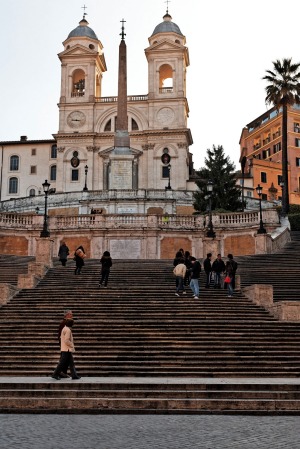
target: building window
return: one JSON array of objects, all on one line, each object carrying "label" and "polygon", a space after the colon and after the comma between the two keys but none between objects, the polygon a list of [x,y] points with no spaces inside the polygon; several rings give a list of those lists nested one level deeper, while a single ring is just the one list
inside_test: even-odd
[{"label": "building window", "polygon": [[283,182],[283,178],[282,175],[278,175],[277,178],[277,184],[279,185]]},{"label": "building window", "polygon": [[263,150],[262,154],[262,158],[265,159],[269,157],[270,155],[270,148],[269,148],[265,150]]},{"label": "building window", "polygon": [[252,197],[252,193],[249,191],[246,192],[247,197]]},{"label": "building window", "polygon": [[36,156],[36,149],[34,148],[32,149],[31,150],[31,154],[32,156]]},{"label": "building window", "polygon": [[266,183],[267,181],[267,173],[263,172],[261,172],[261,182]]},{"label": "building window", "polygon": [[51,159],[56,159],[57,157],[57,145],[55,144],[56,145],[52,145],[51,148]]},{"label": "building window", "polygon": [[262,194],[262,199],[263,201],[267,201],[268,197],[267,199],[267,194]]},{"label": "building window", "polygon": [[30,189],[29,194],[30,197],[34,197],[36,193],[35,194],[35,189],[31,188],[33,189]]},{"label": "building window", "polygon": [[9,179],[9,194],[17,194],[18,192],[18,179],[15,177],[13,177]]},{"label": "building window", "polygon": [[131,129],[133,130],[137,130],[139,129],[138,126],[137,122],[132,118],[131,121]]},{"label": "building window", "polygon": [[19,156],[17,156],[13,155],[15,156],[11,156],[10,161],[10,171],[18,171],[19,169]]},{"label": "building window", "polygon": [[106,124],[104,128],[104,132],[110,132],[111,130],[111,118]]},{"label": "building window", "polygon": [[275,154],[279,151],[281,150],[281,142],[278,143],[273,146],[273,153]]},{"label": "building window", "polygon": [[71,181],[78,181],[79,179],[79,170],[75,169],[73,169],[71,175]]},{"label": "building window", "polygon": [[36,174],[37,170],[37,167],[35,166],[31,166],[30,169],[30,174]]},{"label": "building window", "polygon": [[300,167],[300,158],[298,157],[296,157],[296,166],[299,167]]},{"label": "building window", "polygon": [[52,181],[56,181],[57,166],[55,165],[54,165],[50,167],[50,180]]},{"label": "building window", "polygon": [[299,123],[294,123],[294,132],[295,132],[299,133],[300,131],[300,127]]},{"label": "building window", "polygon": [[296,138],[295,141],[295,145],[296,147],[300,147],[300,139],[298,138]]}]

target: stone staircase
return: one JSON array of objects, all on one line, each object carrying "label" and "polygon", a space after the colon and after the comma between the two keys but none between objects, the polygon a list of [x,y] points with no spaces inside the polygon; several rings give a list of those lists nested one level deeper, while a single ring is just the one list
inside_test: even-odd
[{"label": "stone staircase", "polygon": [[299,301],[300,299],[300,232],[295,231],[291,233],[292,238],[291,242],[287,243],[284,248],[274,254],[247,256],[237,258],[239,262],[239,273],[241,276],[241,286],[245,287],[254,283],[261,284],[269,284],[273,285],[274,295],[274,301],[292,300]]},{"label": "stone staircase", "polygon": [[[113,411],[202,412],[277,412],[298,413],[299,408],[300,374],[300,327],[298,323],[276,321],[268,312],[252,303],[239,292],[229,299],[225,290],[203,289],[204,281],[202,272],[200,300],[193,300],[190,291],[179,299],[175,296],[174,280],[171,261],[114,261],[107,290],[98,286],[100,268],[97,260],[88,260],[80,276],[74,276],[74,262],[69,260],[67,267],[63,267],[57,262],[35,289],[23,290],[0,310],[0,374],[3,380],[0,384],[0,406],[2,410],[36,410],[40,411],[59,410],[95,412]],[[76,367],[82,378],[79,382],[68,380],[54,381],[49,377],[59,358],[57,330],[64,309],[73,309],[76,320],[73,331],[76,349]],[[239,273],[242,277],[242,285],[257,283],[262,265],[268,265],[264,279],[282,268],[282,260],[291,260],[296,252],[294,243],[287,245],[286,250],[272,256],[239,257]],[[278,296],[285,285],[286,276],[280,278],[274,274]]]},{"label": "stone staircase", "polygon": [[35,260],[35,257],[25,256],[3,255],[0,254],[0,283],[8,283],[16,286],[18,281],[18,274],[27,274],[28,270],[28,263]]}]

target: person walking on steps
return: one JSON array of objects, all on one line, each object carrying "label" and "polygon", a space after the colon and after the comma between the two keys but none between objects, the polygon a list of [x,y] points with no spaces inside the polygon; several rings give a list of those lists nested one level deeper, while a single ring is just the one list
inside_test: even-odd
[{"label": "person walking on steps", "polygon": [[58,256],[60,261],[62,265],[62,266],[66,266],[67,260],[67,258],[69,254],[69,249],[65,242],[63,241],[60,246],[59,249]]},{"label": "person walking on steps", "polygon": [[102,285],[104,281],[104,288],[107,288],[108,280],[110,272],[110,269],[112,265],[112,259],[109,251],[104,251],[104,252],[100,260],[101,268],[101,276],[99,284],[99,287],[102,286]]},{"label": "person walking on steps", "polygon": [[176,289],[175,296],[180,296],[180,292],[182,292],[183,294],[187,294],[186,293],[184,286],[184,279],[186,272],[186,267],[184,263],[184,262],[183,258],[182,260],[183,261],[176,265],[173,271],[174,274],[176,278]]},{"label": "person walking on steps", "polygon": [[214,288],[221,288],[221,274],[225,272],[225,264],[221,257],[221,254],[217,254],[217,260],[216,258],[212,265],[212,272],[214,272]]},{"label": "person walking on steps", "polygon": [[186,269],[186,274],[184,278],[184,286],[188,286],[190,283],[190,271],[189,271],[192,266],[191,259],[191,255],[189,251],[185,251],[184,256],[184,264],[186,265],[187,271]]},{"label": "person walking on steps", "polygon": [[76,263],[76,266],[74,274],[77,275],[81,274],[82,267],[84,266],[84,259],[86,256],[84,249],[82,246],[79,246],[75,251],[74,255],[74,259]]},{"label": "person walking on steps", "polygon": [[[59,325],[58,330],[58,337],[59,345],[61,348],[61,334],[62,330],[65,326],[68,319],[73,319],[73,314],[72,310],[66,309],[68,310],[65,310],[63,319],[62,320]],[[64,367],[62,371],[59,373],[59,377],[63,378],[67,378],[71,377],[67,374],[67,367]]]},{"label": "person walking on steps", "polygon": [[212,253],[208,253],[206,258],[203,263],[205,274],[206,272],[206,281],[205,288],[209,288],[210,286],[211,276],[212,268],[211,263]]},{"label": "person walking on steps", "polygon": [[190,288],[192,289],[193,293],[193,298],[195,299],[199,299],[199,280],[201,269],[201,265],[199,261],[194,257],[191,257],[191,263],[192,265],[189,271],[190,271],[191,278],[190,283]]},{"label": "person walking on steps", "polygon": [[74,361],[73,354],[75,350],[73,338],[72,331],[71,329],[74,323],[74,319],[67,319],[64,327],[61,333],[61,355],[60,360],[58,364],[51,377],[57,380],[60,380],[60,373],[69,367],[73,381],[74,380],[80,379],[76,371]]},{"label": "person walking on steps", "polygon": [[238,264],[234,259],[232,254],[228,254],[228,260],[230,263],[232,270],[232,287],[234,291],[235,289],[235,279],[237,268],[238,268]]},{"label": "person walking on steps", "polygon": [[232,285],[233,275],[233,270],[230,261],[227,261],[226,263],[225,270],[225,274],[224,285],[227,286],[228,296],[228,297],[232,297],[233,295],[233,289]]}]

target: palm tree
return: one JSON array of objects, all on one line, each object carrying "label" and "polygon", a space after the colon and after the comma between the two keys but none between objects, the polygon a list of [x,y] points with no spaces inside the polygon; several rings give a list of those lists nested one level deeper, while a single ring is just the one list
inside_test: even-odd
[{"label": "palm tree", "polygon": [[287,116],[288,106],[300,103],[300,63],[292,63],[292,58],[273,61],[273,71],[269,70],[266,70],[267,75],[262,78],[266,80],[270,83],[265,89],[267,94],[265,100],[267,104],[273,104],[278,110],[282,107],[282,179],[283,183],[282,204],[282,215],[287,215],[289,208],[289,196],[288,173],[287,137]]}]

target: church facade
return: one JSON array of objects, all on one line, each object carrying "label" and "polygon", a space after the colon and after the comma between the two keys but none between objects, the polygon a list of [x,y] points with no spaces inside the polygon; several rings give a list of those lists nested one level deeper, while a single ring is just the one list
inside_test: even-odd
[{"label": "church facade", "polygon": [[[187,124],[189,111],[186,95],[186,74],[189,63],[189,54],[185,37],[167,11],[161,24],[157,25],[149,39],[149,45],[145,50],[148,66],[148,94],[127,96],[126,45],[123,36],[120,44],[118,94],[114,97],[102,97],[102,82],[107,70],[102,44],[84,17],[63,43],[63,49],[58,56],[61,62],[61,85],[59,103],[59,129],[50,140],[29,140],[22,135],[20,141],[0,142],[1,159],[0,200],[6,204],[5,210],[9,210],[11,202],[22,198],[22,204],[37,204],[39,195],[43,201],[42,184],[47,178],[55,194],[73,194],[74,202],[82,203],[81,193],[84,193],[84,202],[89,205],[82,212],[87,213],[89,208],[100,209],[106,213],[193,213],[193,192],[196,188],[190,145],[194,142]],[[133,192],[139,192],[139,204],[144,191],[145,200],[143,207],[135,205]],[[49,195],[49,208],[55,209],[57,214],[63,210],[62,205],[53,204]],[[118,198],[118,205],[113,204],[113,191]]]}]

